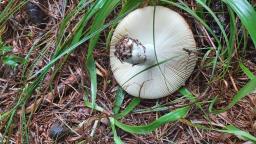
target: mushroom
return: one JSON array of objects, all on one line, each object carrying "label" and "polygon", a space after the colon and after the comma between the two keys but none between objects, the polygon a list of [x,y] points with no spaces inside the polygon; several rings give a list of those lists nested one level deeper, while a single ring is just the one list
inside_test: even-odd
[{"label": "mushroom", "polygon": [[167,96],[178,90],[186,81],[193,71],[197,60],[197,56],[193,51],[197,50],[194,38],[190,28],[182,16],[170,9],[160,6],[149,6],[143,8],[137,9],[127,15],[117,26],[112,36],[110,50],[110,61],[111,69],[116,80],[129,95],[147,99],[154,99]]}]

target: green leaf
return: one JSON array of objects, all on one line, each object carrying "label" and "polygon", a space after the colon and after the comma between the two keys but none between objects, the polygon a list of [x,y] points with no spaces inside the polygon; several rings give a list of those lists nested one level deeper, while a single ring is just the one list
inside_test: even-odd
[{"label": "green leaf", "polygon": [[123,90],[120,86],[116,92],[114,105],[113,112],[115,114],[117,114],[118,113],[123,102],[125,94],[124,90]]},{"label": "green leaf", "polygon": [[[59,30],[57,36],[56,41],[57,49],[55,50],[55,54],[53,57],[57,56],[61,51],[69,46],[71,46],[76,43],[81,39],[81,37],[85,35],[84,29],[85,29],[88,22],[91,18],[98,10],[102,8],[102,7],[106,1],[104,0],[99,0],[93,4],[92,1],[81,0],[78,5],[67,14],[61,22]],[[69,23],[73,21],[71,20],[77,17],[77,15],[78,15],[84,10],[85,6],[89,5],[89,4],[93,5],[83,14],[83,16],[75,26],[75,27],[71,35],[68,37],[67,38],[64,36],[68,26],[71,24]],[[61,62],[56,65],[55,69],[51,77],[53,78],[51,79],[52,81],[59,72],[63,66],[69,56],[70,55],[66,55]]]},{"label": "green leaf", "polygon": [[234,10],[241,20],[241,21],[248,31],[252,39],[255,46],[256,48],[256,30],[255,26],[256,22],[256,13],[254,9],[250,3],[246,0],[222,0]]},{"label": "green leaf", "polygon": [[[9,133],[9,129],[13,123],[13,119],[15,115],[16,111],[17,110],[13,110],[10,112],[10,116],[6,125],[5,128],[3,136],[4,137]],[[1,141],[0,140],[0,142],[1,142]]]},{"label": "green leaf", "polygon": [[215,71],[217,67],[217,63],[218,57],[220,60],[220,53],[222,46],[220,41],[216,35],[213,31],[207,24],[205,21],[205,20],[198,16],[198,14],[182,1],[181,0],[177,0],[179,1],[179,3],[171,1],[172,0],[161,0],[161,1],[179,8],[185,11],[189,14],[200,23],[204,26],[209,33],[210,34],[214,37],[214,39],[217,43],[218,45],[215,47],[218,48],[214,51],[216,51],[216,55],[214,59],[212,60],[213,66],[212,64],[212,69],[211,80],[214,77]]},{"label": "green leaf", "polygon": [[48,70],[53,65],[60,59],[64,56],[71,53],[72,52],[79,46],[93,37],[108,27],[112,25],[117,23],[120,19],[124,17],[126,15],[121,15],[121,16],[116,18],[108,23],[104,25],[100,28],[91,33],[90,33],[86,35],[79,41],[73,45],[69,47],[62,51],[61,52],[58,56],[55,57],[35,74],[29,78],[31,79],[38,76],[41,73]]},{"label": "green leaf", "polygon": [[96,103],[97,87],[97,81],[96,68],[94,59],[92,55],[87,59],[86,64],[87,68],[89,72],[89,75],[91,83],[91,95],[92,107],[94,110],[95,103]]},{"label": "green leaf", "polygon": [[117,144],[123,144],[122,140],[121,139],[117,134],[114,122],[114,119],[113,118],[109,118],[110,120],[110,122],[113,134],[114,134],[114,142]]},{"label": "green leaf", "polygon": [[[99,34],[97,34],[91,38],[90,41],[88,50],[87,55],[86,63],[87,69],[89,72],[89,74],[91,82],[91,91],[92,107],[94,108],[96,100],[97,86],[97,82],[96,67],[95,62],[93,56],[93,50],[99,38]],[[104,3],[104,5],[96,15],[91,27],[90,32],[93,32],[97,30],[104,25],[105,20],[112,10],[116,7],[119,2],[119,0],[114,0],[110,1],[106,1],[106,3]]]},{"label": "green leaf", "polygon": [[22,64],[26,61],[22,58],[14,55],[10,55],[8,56],[4,56],[2,59],[3,63],[7,65],[15,67],[19,65],[20,64]]},{"label": "green leaf", "polygon": [[228,53],[232,53],[232,49],[230,47],[227,35],[223,26],[218,18],[214,12],[201,0],[196,0],[197,4],[198,3],[206,9],[212,17],[213,19],[217,24],[220,29],[223,36],[226,44],[227,46]]},{"label": "green leaf", "polygon": [[[114,9],[120,1],[121,0],[113,0],[109,1],[110,0],[106,1],[103,7],[98,12],[95,16],[95,20],[94,18],[92,25],[91,23],[91,27],[90,32],[92,32],[98,29],[103,26],[105,21],[108,16]],[[88,51],[87,58],[91,56],[89,55],[92,55],[94,47],[95,47],[97,42],[99,38],[99,34],[97,34],[91,39],[90,40],[89,47]]]},{"label": "green leaf", "polygon": [[179,89],[179,92],[188,99],[192,102],[195,102],[196,101],[196,97],[187,89],[183,87]]},{"label": "green leaf", "polygon": [[216,131],[228,133],[233,134],[240,138],[241,139],[245,140],[249,140],[253,142],[256,142],[256,137],[255,137],[249,133],[241,130],[232,125],[227,125],[229,126],[226,126],[224,130],[216,130]]},{"label": "green leaf", "polygon": [[104,112],[105,111],[104,108],[101,107],[96,104],[94,105],[96,106],[92,106],[92,103],[89,102],[85,96],[84,98],[84,104],[85,106],[90,108],[93,109],[94,109],[100,112]]},{"label": "green leaf", "polygon": [[240,63],[239,64],[240,67],[246,75],[251,79],[255,78],[256,77],[244,64]]},{"label": "green leaf", "polygon": [[[77,42],[79,41],[82,36],[84,27],[92,16],[99,10],[102,8],[106,1],[102,0],[98,0],[94,5],[95,6],[91,7],[83,17],[81,21],[80,20],[77,26],[77,28],[78,26],[77,31],[72,40],[71,45],[72,45]],[[81,1],[80,2],[81,4]]]},{"label": "green leaf", "polygon": [[12,15],[13,17],[13,14],[20,10],[26,3],[29,0],[21,0],[17,1],[13,0],[8,0],[8,3],[0,13],[0,27],[2,28],[5,24],[10,18]]},{"label": "green leaf", "polygon": [[133,99],[123,111],[115,115],[115,118],[118,119],[123,118],[124,117],[132,111],[140,102],[140,98],[133,98]]},{"label": "green leaf", "polygon": [[190,109],[189,107],[181,107],[183,108],[179,108],[169,113],[162,116],[156,120],[151,123],[147,125],[137,126],[132,126],[124,124],[120,122],[113,118],[110,118],[114,123],[116,126],[122,129],[127,132],[137,134],[144,134],[149,133],[153,131],[162,125],[167,123],[176,121],[182,118],[186,117],[186,116]]},{"label": "green leaf", "polygon": [[22,143],[29,143],[29,139],[28,130],[26,117],[25,106],[23,106],[23,109],[21,119],[21,128],[22,132],[21,130],[22,134]]},{"label": "green leaf", "polygon": [[192,122],[191,124],[189,121],[189,125],[190,125],[199,129],[201,129],[211,131],[217,131],[219,132],[232,134],[236,136],[240,139],[250,141],[255,143],[256,141],[256,137],[245,131],[239,129],[232,125],[228,125],[223,127],[222,129],[210,127],[205,126],[201,124],[196,124]]},{"label": "green leaf", "polygon": [[229,38],[229,45],[230,45],[227,56],[228,65],[230,65],[231,59],[232,61],[233,54],[235,49],[234,49],[236,41],[237,32],[236,21],[235,13],[233,11],[229,6],[228,9],[230,20],[230,24],[229,22],[230,26],[229,31],[230,31]]},{"label": "green leaf", "polygon": [[12,51],[12,47],[8,46],[4,46],[0,47],[0,56],[3,55],[8,52]]}]

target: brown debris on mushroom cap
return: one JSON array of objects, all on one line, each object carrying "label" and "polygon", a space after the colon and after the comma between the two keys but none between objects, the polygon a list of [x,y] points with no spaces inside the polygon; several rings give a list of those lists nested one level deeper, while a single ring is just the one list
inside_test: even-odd
[{"label": "brown debris on mushroom cap", "polygon": [[115,46],[115,50],[114,55],[122,62],[126,59],[128,59],[132,57],[132,51],[135,43],[138,46],[142,47],[144,50],[145,52],[145,47],[137,40],[127,36],[124,36],[120,39],[119,39]]}]

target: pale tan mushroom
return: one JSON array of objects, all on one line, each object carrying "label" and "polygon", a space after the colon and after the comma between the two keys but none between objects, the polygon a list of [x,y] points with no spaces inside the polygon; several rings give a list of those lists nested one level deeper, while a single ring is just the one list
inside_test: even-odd
[{"label": "pale tan mushroom", "polygon": [[[153,34],[153,30],[154,6],[149,6],[135,10],[126,16],[118,25],[115,30],[111,41],[110,56],[110,64],[115,78],[127,93],[133,96],[150,99],[160,98],[171,94],[180,88],[185,82],[191,74],[195,66],[198,57],[191,51],[196,51],[196,46],[194,38],[190,28],[182,16],[170,9],[160,6],[155,6],[155,20],[154,37]],[[155,36],[155,48],[153,39]]]}]

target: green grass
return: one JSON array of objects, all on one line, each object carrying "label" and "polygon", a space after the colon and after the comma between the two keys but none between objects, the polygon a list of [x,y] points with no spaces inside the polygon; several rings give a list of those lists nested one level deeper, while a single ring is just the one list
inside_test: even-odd
[{"label": "green grass", "polygon": [[[26,61],[30,59],[31,53],[39,49],[39,47],[53,41],[52,37],[47,33],[42,36],[37,42],[35,42],[29,52],[24,59],[17,59],[11,57],[3,59],[7,64],[16,65],[23,64],[22,75],[23,88],[20,93],[19,98],[11,110],[0,114],[0,122],[6,121],[4,136],[8,137],[17,111],[22,110],[21,121],[22,142],[27,144],[29,140],[28,125],[31,120],[33,113],[28,116],[25,112],[25,108],[35,91],[41,87],[43,81],[48,73],[53,69],[52,82],[56,76],[68,59],[70,54],[80,46],[86,43],[88,47],[86,55],[84,58],[84,64],[87,69],[91,83],[89,88],[84,91],[91,91],[84,96],[84,105],[101,113],[106,113],[105,109],[97,104],[97,97],[98,84],[96,70],[95,60],[93,56],[94,49],[98,43],[100,34],[103,30],[110,29],[109,33],[105,40],[107,44],[106,48],[109,47],[109,42],[115,26],[127,14],[134,9],[142,5],[143,1],[127,0],[129,1],[113,0],[104,0],[88,1],[82,0],[74,9],[70,10],[64,18],[60,22],[55,42],[56,48],[54,52],[51,56],[51,60],[35,74],[34,71],[36,64],[43,59],[43,55],[45,55],[50,47],[46,45],[41,51],[31,66]],[[160,0],[159,4],[163,4],[167,6],[173,6],[185,12],[205,28],[207,32],[213,40],[213,44],[206,47],[206,52],[202,59],[207,67],[211,70],[209,85],[214,81],[224,79],[227,74],[232,70],[235,52],[240,51],[246,51],[248,36],[248,32],[256,48],[256,31],[255,27],[256,21],[256,13],[252,5],[247,0],[223,0],[223,4],[228,8],[228,14],[230,18],[229,28],[228,32],[225,27],[221,22],[214,11],[209,6],[210,1],[196,0],[196,4],[197,9],[192,9],[189,5],[182,1]],[[230,103],[225,107],[221,109],[214,109],[217,98],[209,102],[203,103],[194,96],[185,87],[179,91],[191,104],[172,110],[150,123],[145,125],[130,125],[122,123],[122,118],[134,112],[141,100],[138,98],[133,98],[129,104],[121,111],[125,98],[125,93],[120,87],[116,93],[116,97],[112,112],[108,114],[115,143],[123,143],[120,137],[117,135],[116,128],[117,127],[129,133],[138,134],[146,134],[152,132],[161,126],[168,123],[185,122],[191,126],[209,131],[215,131],[232,134],[241,139],[248,140],[255,142],[256,138],[247,132],[232,126],[227,125],[222,128],[213,128],[210,124],[206,126],[195,124],[186,116],[193,107],[203,112],[206,119],[208,114],[218,114],[229,110],[243,98],[255,90],[256,79],[252,72],[244,65],[240,61],[240,68],[250,79],[234,96]],[[14,6],[15,2],[12,0],[0,14],[0,27],[4,27],[8,19],[24,5],[26,0],[21,1]],[[212,29],[206,19],[207,14],[214,20],[221,31],[221,37],[217,36]],[[65,35],[70,25],[76,17],[81,17],[75,25],[72,33]],[[7,46],[1,43],[0,51],[0,55],[10,51]],[[106,21],[117,7],[120,7],[120,12],[115,14],[114,18],[107,22]],[[130,78],[130,79],[149,69],[166,62],[167,61],[163,61],[142,71]],[[239,19],[242,23],[242,27],[238,30],[236,21]],[[203,105],[208,104],[209,111],[203,110]],[[238,36],[238,31],[242,31],[242,37]],[[156,112],[152,108],[147,112]],[[163,107],[159,110],[170,110]],[[214,56],[209,55],[214,52]],[[235,47],[244,47],[239,49]]]},{"label": "green grass", "polygon": [[23,0],[17,1],[13,0],[9,0],[7,5],[5,7],[3,11],[1,11],[0,16],[0,28],[4,27],[4,26],[7,22],[8,19],[12,16],[13,16],[13,14],[20,10],[26,3],[29,0]]}]

